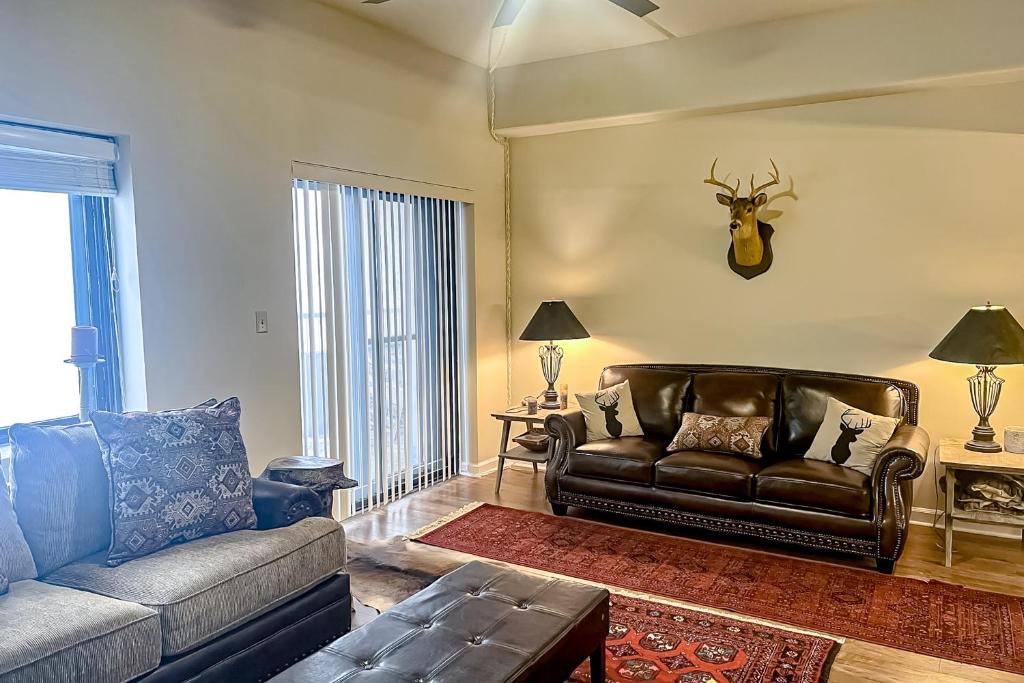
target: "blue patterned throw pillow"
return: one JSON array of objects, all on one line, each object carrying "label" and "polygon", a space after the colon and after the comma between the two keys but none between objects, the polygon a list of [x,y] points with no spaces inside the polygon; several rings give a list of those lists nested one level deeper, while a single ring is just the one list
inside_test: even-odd
[{"label": "blue patterned throw pillow", "polygon": [[152,553],[173,544],[237,530],[255,528],[256,518],[252,503],[252,484],[245,447],[240,432],[240,403],[236,397],[211,406],[155,413],[139,412],[120,414],[96,411],[91,416],[102,447],[104,463],[110,479],[112,538],[107,563],[112,566]]}]

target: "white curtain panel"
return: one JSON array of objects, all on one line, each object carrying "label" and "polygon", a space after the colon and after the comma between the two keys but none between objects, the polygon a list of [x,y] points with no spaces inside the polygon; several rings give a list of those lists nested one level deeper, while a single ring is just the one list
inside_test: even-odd
[{"label": "white curtain panel", "polygon": [[454,476],[458,472],[466,442],[466,310],[465,207],[462,202],[298,179],[294,185],[294,213],[304,453],[346,461],[346,472],[361,484],[347,495],[347,514],[359,513]]}]

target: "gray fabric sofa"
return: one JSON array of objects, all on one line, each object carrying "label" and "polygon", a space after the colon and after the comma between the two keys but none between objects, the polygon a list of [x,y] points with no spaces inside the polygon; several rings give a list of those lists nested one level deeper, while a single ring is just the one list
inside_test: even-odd
[{"label": "gray fabric sofa", "polygon": [[[90,543],[48,543],[37,528],[24,535],[39,571],[37,578],[11,582],[8,593],[0,597],[0,683],[42,682],[120,683],[128,681],[262,681],[349,630],[351,605],[345,565],[344,529],[333,519],[318,516],[323,509],[318,495],[303,487],[254,479],[253,493],[259,528],[223,534],[176,545],[116,567],[106,566],[106,549],[88,553]],[[95,480],[97,449],[78,433],[70,453],[64,448],[64,477],[73,477],[73,508],[45,520],[65,525],[102,523],[86,513],[108,494]],[[96,528],[78,528],[65,537],[81,539],[96,535]],[[15,448],[11,488],[18,487],[18,452]],[[39,506],[40,492],[33,491],[32,501],[21,506],[26,511]],[[54,556],[70,560],[55,569]],[[54,530],[55,538],[69,529]]]}]

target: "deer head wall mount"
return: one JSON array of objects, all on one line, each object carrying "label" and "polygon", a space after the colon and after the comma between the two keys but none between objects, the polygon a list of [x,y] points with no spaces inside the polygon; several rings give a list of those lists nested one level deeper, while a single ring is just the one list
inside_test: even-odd
[{"label": "deer head wall mount", "polygon": [[775,229],[769,224],[758,219],[758,214],[769,220],[781,215],[780,211],[767,211],[767,206],[779,198],[788,197],[797,200],[791,177],[789,190],[768,196],[763,190],[781,183],[779,172],[774,162],[770,160],[772,168],[768,182],[755,186],[753,173],[750,179],[750,191],[747,197],[739,197],[740,179],[736,180],[735,187],[715,178],[717,157],[711,167],[710,175],[703,182],[728,190],[728,194],[720,193],[716,195],[719,202],[730,209],[730,221],[729,228],[732,241],[728,251],[728,261],[731,269],[746,279],[750,279],[767,271],[773,262],[771,239]]}]

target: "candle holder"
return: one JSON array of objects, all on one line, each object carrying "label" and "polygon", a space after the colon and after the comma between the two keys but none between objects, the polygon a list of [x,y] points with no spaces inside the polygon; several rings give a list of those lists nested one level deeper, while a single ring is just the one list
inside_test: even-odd
[{"label": "candle holder", "polygon": [[105,358],[98,355],[79,355],[63,360],[68,364],[73,365],[78,369],[79,375],[80,407],[79,417],[81,422],[89,422],[91,414],[96,408],[95,399],[95,367],[105,362]]}]

